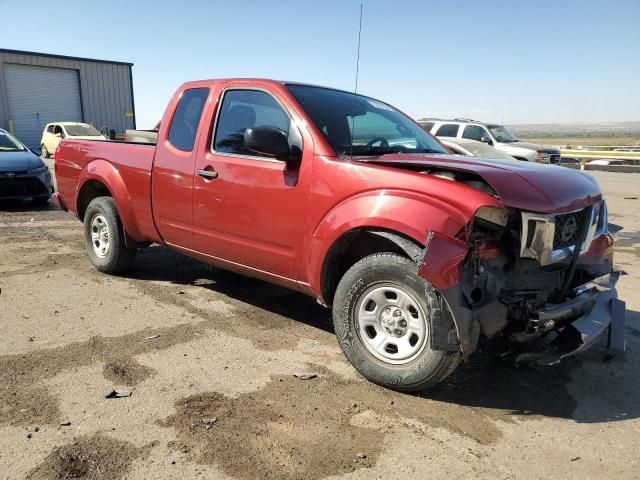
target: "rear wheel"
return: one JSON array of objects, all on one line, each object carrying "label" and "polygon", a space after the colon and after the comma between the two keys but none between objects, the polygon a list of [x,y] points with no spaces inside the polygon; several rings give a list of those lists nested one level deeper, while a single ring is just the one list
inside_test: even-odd
[{"label": "rear wheel", "polygon": [[[334,300],[333,310],[334,328],[342,350],[355,368],[370,381],[392,389],[403,391],[420,391],[436,384],[448,376],[460,363],[460,352],[458,347],[455,326],[439,295],[427,281],[416,275],[416,264],[409,259],[394,253],[380,253],[366,257],[355,264],[340,281]],[[431,336],[436,333],[441,338],[448,338],[453,347],[446,350],[434,350],[431,346]],[[434,332],[434,328],[445,329],[445,332]]]},{"label": "rear wheel", "polygon": [[49,154],[48,150],[44,144],[42,144],[41,147],[41,151],[42,157],[47,158],[49,158],[50,154]]},{"label": "rear wheel", "polygon": [[125,244],[123,227],[112,197],[97,197],[90,202],[86,210],[84,218],[84,233],[85,245],[91,262],[100,272],[112,274],[123,272],[131,267],[135,259],[137,249],[128,248]]}]

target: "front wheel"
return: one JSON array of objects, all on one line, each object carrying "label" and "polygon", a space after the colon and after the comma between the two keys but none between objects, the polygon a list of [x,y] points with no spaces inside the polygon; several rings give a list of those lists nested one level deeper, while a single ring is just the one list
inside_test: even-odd
[{"label": "front wheel", "polygon": [[[430,284],[416,274],[416,264],[409,259],[394,253],[379,253],[364,258],[351,267],[340,281],[334,298],[333,313],[334,328],[342,350],[355,368],[367,379],[377,384],[399,391],[421,391],[440,382],[452,372],[460,362],[460,354],[455,327],[444,302]],[[455,346],[446,350],[436,350],[431,347],[431,337],[435,334],[440,338],[447,338]],[[445,332],[434,332],[433,328],[445,329]]]},{"label": "front wheel", "polygon": [[84,216],[84,233],[85,245],[92,264],[101,272],[112,274],[120,273],[130,268],[134,262],[137,250],[127,247],[124,240],[124,230],[113,199],[109,197],[97,197],[89,203]]}]

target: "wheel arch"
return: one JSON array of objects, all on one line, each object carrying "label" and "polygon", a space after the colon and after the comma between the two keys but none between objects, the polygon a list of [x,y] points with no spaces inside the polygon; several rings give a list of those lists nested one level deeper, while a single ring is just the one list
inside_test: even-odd
[{"label": "wheel arch", "polygon": [[76,209],[79,220],[84,221],[84,216],[89,203],[94,199],[101,196],[105,196],[114,197],[107,186],[102,181],[92,178],[84,182],[79,190],[76,201]]},{"label": "wheel arch", "polygon": [[410,237],[401,233],[377,227],[360,227],[346,231],[332,243],[324,258],[320,274],[320,290],[321,302],[328,306],[332,305],[336,289],[341,278],[351,266],[363,258],[374,253],[389,252],[397,253],[418,262],[424,246]]},{"label": "wheel arch", "polygon": [[100,196],[109,196],[113,198],[125,232],[130,239],[144,241],[144,236],[140,231],[127,187],[120,173],[112,163],[99,159],[91,162],[86,165],[79,176],[77,184],[78,186],[75,203],[77,216],[83,222],[87,206],[92,200]]},{"label": "wheel arch", "polygon": [[[473,210],[466,211],[455,202],[446,202],[439,198],[426,196],[418,192],[385,190],[364,192],[356,196],[345,199],[324,216],[313,231],[306,255],[307,260],[301,277],[309,282],[311,289],[320,302],[326,305],[331,305],[336,281],[332,277],[331,262],[336,260],[336,252],[344,252],[351,241],[355,240],[368,244],[367,254],[378,253],[384,249],[404,255],[417,261],[418,251],[422,251],[426,243],[428,231],[440,232],[446,236],[455,236],[469,220]],[[358,235],[364,233],[369,236],[367,242],[362,242]],[[343,273],[339,267],[338,273]]]}]

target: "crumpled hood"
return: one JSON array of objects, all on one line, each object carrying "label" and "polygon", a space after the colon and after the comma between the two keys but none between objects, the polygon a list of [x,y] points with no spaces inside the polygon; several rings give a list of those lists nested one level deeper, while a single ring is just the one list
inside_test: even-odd
[{"label": "crumpled hood", "polygon": [[37,156],[29,150],[14,152],[6,152],[0,151],[0,172],[18,172],[40,167],[44,165],[44,162]]},{"label": "crumpled hood", "polygon": [[576,210],[586,207],[601,197],[599,186],[591,176],[580,171],[559,166],[537,164],[532,162],[482,159],[470,157],[434,154],[419,155],[415,154],[391,154],[374,157],[354,157],[353,161],[400,168],[457,171],[475,174],[484,179],[497,193],[501,202],[505,206],[533,212],[546,213],[558,213]]}]

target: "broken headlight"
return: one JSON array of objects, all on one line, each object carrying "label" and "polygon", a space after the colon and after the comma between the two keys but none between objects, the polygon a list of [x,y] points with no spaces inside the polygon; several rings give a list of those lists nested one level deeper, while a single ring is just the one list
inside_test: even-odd
[{"label": "broken headlight", "polygon": [[602,199],[597,205],[595,214],[597,218],[597,224],[595,233],[594,238],[604,234],[608,232],[608,211],[606,201],[603,197]]},{"label": "broken headlight", "polygon": [[508,222],[511,212],[509,209],[494,207],[487,206],[483,206],[478,209],[475,214],[474,218],[481,221],[481,223],[487,223],[490,225],[501,228],[506,226]]}]

